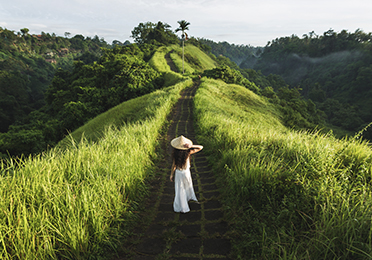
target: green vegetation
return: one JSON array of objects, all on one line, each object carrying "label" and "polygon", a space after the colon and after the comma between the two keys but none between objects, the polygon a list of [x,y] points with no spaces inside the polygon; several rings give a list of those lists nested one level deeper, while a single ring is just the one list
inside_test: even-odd
[{"label": "green vegetation", "polygon": [[[51,71],[44,71],[49,77],[44,81],[45,85],[40,92],[40,99],[37,107],[31,107],[29,100],[33,90],[28,91],[29,87],[27,81],[31,76],[14,69],[0,73],[0,79],[6,84],[1,84],[0,93],[4,92],[2,96],[3,100],[0,109],[0,119],[4,121],[4,129],[0,131],[0,157],[36,154],[54,146],[69,133],[80,127],[91,119],[124,101],[143,95],[164,87],[173,85],[184,79],[181,75],[170,71],[169,67],[164,60],[165,50],[173,50],[171,46],[179,41],[176,35],[170,30],[170,26],[161,22],[154,24],[150,22],[135,27],[131,34],[137,44],[120,44],[117,40],[112,48],[96,37],[92,39],[78,35],[70,39],[42,34],[41,39],[55,48],[65,47],[51,50],[47,55],[53,55],[55,63],[50,64],[44,61],[49,67]],[[186,48],[186,64],[190,71],[197,73],[215,66],[213,61],[196,47],[191,46]],[[20,37],[14,36],[14,32],[5,31],[3,33],[5,47],[12,46],[17,46],[18,42],[36,38],[27,34],[27,30],[22,30],[24,35]],[[75,61],[68,66],[61,68],[59,62],[66,54],[76,53]],[[30,50],[38,45],[31,42]],[[178,64],[178,56],[174,56],[174,62]],[[0,58],[7,57],[8,51]],[[62,43],[55,47],[56,42]],[[13,35],[13,38],[4,35]],[[53,53],[57,51],[60,55]],[[200,56],[200,60],[195,57]],[[76,50],[72,48],[81,48]]]},{"label": "green vegetation", "polygon": [[[267,98],[271,103],[276,105],[276,109],[282,114],[282,123],[287,127],[298,130],[305,129],[311,129],[322,128],[324,124],[324,115],[321,111],[317,109],[315,104],[310,100],[305,100],[300,94],[298,88],[291,89],[281,81],[271,77],[266,78],[259,75],[256,78],[258,83],[264,82],[269,84],[263,89],[259,88],[256,84],[250,81],[246,78],[237,70],[233,69],[225,65],[204,72],[202,75],[209,78],[218,79],[230,84],[237,84],[243,86],[257,94],[261,95]],[[275,83],[275,86],[280,86],[276,93],[270,85],[271,82]],[[322,130],[326,131],[325,128]]]},{"label": "green vegetation", "polygon": [[190,23],[184,20],[180,20],[182,21],[178,21],[179,25],[179,28],[178,28],[174,31],[177,32],[181,31],[182,33],[182,40],[181,38],[182,44],[182,74],[184,74],[185,73],[184,68],[184,44],[186,39],[187,41],[188,37],[188,36],[186,32],[184,31],[189,30],[188,25],[189,27]]},{"label": "green vegetation", "polygon": [[116,46],[112,49],[104,49],[101,57],[95,62],[86,64],[82,61],[75,61],[73,71],[60,69],[56,72],[52,81],[45,93],[46,104],[38,110],[31,113],[19,124],[12,125],[7,133],[0,134],[0,153],[15,155],[37,153],[43,151],[48,147],[52,147],[68,133],[73,131],[91,119],[124,101],[146,94],[163,87],[163,75],[155,70],[145,61],[157,47],[144,45],[139,48],[136,44],[127,46]]},{"label": "green vegetation", "polygon": [[[199,41],[209,46],[212,53],[218,57],[220,63],[226,57],[235,62],[235,65],[227,64],[232,68],[241,72],[249,81],[253,82],[262,89],[271,86],[275,92],[286,84],[290,89],[297,88],[301,95],[315,104],[317,108],[323,112],[326,128],[332,129],[338,137],[351,136],[362,129],[371,122],[371,97],[370,84],[371,42],[371,33],[366,33],[360,30],[353,32],[342,31],[338,33],[331,29],[318,36],[313,32],[305,34],[301,38],[295,35],[275,39],[269,42],[264,48],[248,46],[242,46],[221,42],[217,43],[204,39],[199,39]],[[370,140],[372,136],[372,128],[363,132],[363,137]]]},{"label": "green vegetation", "polygon": [[[241,69],[227,57],[207,53],[214,49],[191,37],[182,50],[179,40],[167,24],[149,22],[138,26],[131,32],[136,44],[123,46],[117,42],[113,48],[98,48],[105,43],[97,38],[89,39],[79,36],[68,39],[43,34],[39,40],[61,42],[60,48],[84,50],[69,69],[72,59],[65,60],[67,65],[57,71],[54,63],[45,63],[44,51],[28,49],[28,41],[34,41],[25,27],[20,36],[6,30],[0,30],[0,83],[1,105],[21,104],[11,113],[0,107],[0,119],[8,124],[9,131],[0,134],[0,155],[38,154],[0,161],[0,190],[2,198],[0,205],[0,255],[2,259],[79,259],[104,258],[129,236],[136,221],[136,214],[147,191],[146,182],[154,177],[153,166],[158,159],[159,137],[167,123],[167,118],[181,91],[193,84],[191,78],[203,77],[195,98],[195,116],[199,143],[203,144],[215,171],[219,176],[227,218],[232,229],[233,249],[235,259],[364,259],[372,257],[371,196],[372,153],[369,144],[360,137],[368,137],[368,111],[361,112],[361,108],[369,109],[369,82],[370,36],[358,31],[353,34],[328,32],[324,36],[296,37],[278,39],[268,44],[256,66],[262,66],[262,72],[251,69]],[[338,139],[324,130],[324,121],[349,131],[366,127],[353,138]],[[291,87],[292,69],[297,66],[298,56],[305,63],[310,79],[298,79],[299,87]],[[287,57],[291,65],[276,75],[268,73],[270,66],[265,61],[283,62]],[[257,57],[259,51],[247,46],[231,46],[236,51]],[[38,93],[46,99],[27,108],[29,93]],[[32,92],[43,80],[51,82],[45,91]],[[335,59],[334,53],[351,50],[343,60]],[[168,53],[178,72],[171,71],[165,57]],[[361,102],[361,106],[346,105],[353,97]],[[93,45],[101,50],[90,52]],[[16,48],[6,50],[11,44]],[[311,99],[303,99],[302,93]]]},{"label": "green vegetation", "polygon": [[339,140],[330,135],[325,135],[318,132],[297,132],[284,127],[281,123],[282,117],[275,105],[245,88],[235,85],[229,85],[221,81],[203,79],[195,98],[195,113],[199,134],[198,141],[204,144],[215,172],[219,174],[222,184],[223,198],[229,219],[233,227],[232,236],[236,259],[363,259],[371,258],[372,243],[371,236],[372,228],[370,220],[372,212],[371,206],[372,201],[371,190],[372,153],[367,143],[356,138]]},{"label": "green vegetation", "polygon": [[132,37],[137,44],[147,44],[160,45],[165,44],[163,45],[177,44],[178,40],[177,36],[170,30],[171,26],[160,21],[157,23],[148,22],[146,23],[141,23],[136,27],[132,31]]},{"label": "green vegetation", "polygon": [[[306,34],[301,38],[295,35],[280,38],[269,42],[253,69],[262,71],[264,75],[274,74],[279,75],[292,87],[302,88],[301,93],[307,98],[312,100],[326,115],[327,122],[334,129],[340,128],[352,134],[362,129],[371,122],[372,114],[371,70],[372,54],[371,33],[365,33],[358,29],[352,33],[344,30],[339,33],[329,30],[322,35],[317,35],[313,32]],[[364,138],[372,139],[372,130],[368,130],[363,133]]]},{"label": "green vegetation", "polygon": [[174,84],[184,77],[178,73],[172,71],[164,58],[166,54],[172,51],[174,47],[174,45],[170,46],[163,46],[157,49],[150,60],[149,61],[149,65],[159,72],[164,73],[164,86],[169,86]]},{"label": "green vegetation", "polygon": [[[145,121],[149,118],[154,117],[155,114],[159,112],[157,107],[162,106],[161,102],[165,102],[160,98],[169,98],[174,99],[178,97],[172,92],[176,91],[180,91],[180,87],[185,88],[183,87],[188,86],[192,83],[190,79],[186,79],[183,83],[179,83],[174,86],[167,88],[163,88],[162,91],[157,91],[143,96],[139,98],[132,99],[112,108],[106,112],[103,113],[76,130],[68,136],[63,139],[60,143],[62,146],[71,144],[71,139],[72,137],[75,143],[79,143],[83,138],[91,142],[96,142],[101,139],[105,130],[108,125],[119,128],[126,124],[126,125]],[[176,101],[173,99],[171,105]],[[168,107],[166,111],[170,111]],[[169,91],[169,96],[166,95]]]},{"label": "green vegetation", "polygon": [[161,72],[171,72],[171,70],[165,59],[164,60],[165,55],[173,49],[173,46],[163,46],[159,48],[158,48],[152,57],[149,61],[149,64],[158,71]]},{"label": "green vegetation", "polygon": [[0,119],[1,123],[0,128],[0,134],[9,131],[9,126],[22,120],[32,111],[36,110],[42,107],[44,103],[44,92],[52,80],[56,68],[71,69],[75,58],[85,61],[92,61],[97,60],[101,52],[100,47],[109,47],[104,41],[97,36],[93,38],[86,38],[81,35],[77,35],[71,38],[58,37],[54,34],[45,33],[43,32],[39,35],[30,35],[27,28],[21,29],[21,33],[17,33],[0,27]]},{"label": "green vegetation", "polygon": [[[182,72],[182,49],[177,45],[171,45],[169,46],[163,46],[157,49],[152,57],[149,61],[149,65],[159,72],[165,73],[164,77],[165,79],[164,85],[168,86],[173,84],[183,76],[181,74],[172,71],[164,58],[166,54],[170,53],[170,57],[177,69],[177,71]],[[218,63],[205,53],[195,46],[188,43],[184,48],[185,60],[184,66],[185,70],[185,76],[191,76],[200,74],[204,71],[212,69],[216,67]]]},{"label": "green vegetation", "polygon": [[[184,49],[184,53],[185,59],[184,65],[185,75],[189,75],[201,73],[205,70],[209,70],[214,68],[217,66],[217,62],[213,60],[205,53],[195,46],[187,44]],[[182,51],[180,47],[176,47],[172,48],[176,51],[170,54],[173,61],[178,70],[178,71],[182,72]]]},{"label": "green vegetation", "polygon": [[171,109],[180,96],[180,90],[193,84],[190,79],[174,86],[160,90],[124,103],[101,115],[82,128],[75,132],[63,142],[63,149],[57,148],[51,150],[42,156],[37,156],[12,162],[8,166],[2,165],[1,172],[0,190],[2,198],[0,205],[0,255],[2,259],[87,259],[103,257],[104,252],[114,250],[118,245],[119,241],[127,236],[131,222],[135,220],[136,205],[146,193],[146,182],[151,174],[152,161],[156,159],[155,149],[158,144],[157,139]]},{"label": "green vegetation", "polygon": [[264,47],[255,47],[248,45],[240,45],[230,44],[227,42],[219,42],[217,43],[211,40],[202,38],[197,40],[204,45],[209,46],[211,52],[217,57],[221,57],[221,56],[229,58],[232,61],[236,63],[239,67],[244,68],[252,68],[256,62],[258,57],[260,56],[263,51]]}]

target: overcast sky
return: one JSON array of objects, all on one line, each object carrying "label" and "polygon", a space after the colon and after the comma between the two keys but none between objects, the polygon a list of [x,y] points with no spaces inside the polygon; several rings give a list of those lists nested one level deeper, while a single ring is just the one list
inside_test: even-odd
[{"label": "overcast sky", "polygon": [[161,21],[170,25],[174,31],[178,26],[177,20],[185,20],[191,23],[188,35],[217,41],[226,41],[230,43],[257,46],[264,46],[273,39],[294,34],[300,37],[304,34],[314,31],[319,35],[330,29],[339,32],[344,29],[350,32],[360,29],[367,33],[372,31],[372,0],[366,0],[206,0],[58,0],[0,0],[0,26],[17,32],[23,28],[28,28],[32,34],[49,33],[55,33],[59,36],[64,36],[64,32],[70,32],[72,36],[78,34],[91,37],[97,35],[109,43],[116,39],[122,42],[126,40],[134,41],[130,38],[132,29],[142,22],[156,22]]}]

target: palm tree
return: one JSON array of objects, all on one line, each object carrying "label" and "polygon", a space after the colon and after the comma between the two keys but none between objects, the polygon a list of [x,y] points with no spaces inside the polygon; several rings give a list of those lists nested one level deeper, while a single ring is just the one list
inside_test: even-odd
[{"label": "palm tree", "polygon": [[179,29],[178,27],[175,31],[177,31],[175,32],[182,31],[182,59],[183,73],[184,75],[184,48],[185,34],[187,39],[187,33],[186,35],[185,31],[190,29],[187,27],[191,24],[190,23],[184,20],[180,20],[182,21],[178,21],[179,25]]}]

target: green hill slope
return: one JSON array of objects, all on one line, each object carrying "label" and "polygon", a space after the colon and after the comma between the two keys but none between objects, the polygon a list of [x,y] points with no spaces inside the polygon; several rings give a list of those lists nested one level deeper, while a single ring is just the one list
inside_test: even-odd
[{"label": "green hill slope", "polygon": [[[288,37],[282,37],[269,42],[254,68],[266,75],[273,74],[280,75],[290,86],[301,88],[303,95],[315,102],[319,108],[327,114],[327,122],[332,125],[353,132],[358,131],[370,123],[372,116],[371,112],[372,94],[371,90],[372,74],[371,64],[372,60],[372,40],[371,33],[365,33],[359,29],[354,32],[343,30],[337,33],[331,29],[321,35],[305,34],[301,38],[295,35]],[[372,139],[372,130],[364,132],[364,138]]]},{"label": "green hill slope", "polygon": [[[205,70],[214,69],[218,64],[210,57],[205,53],[195,46],[186,44],[184,49],[185,57],[184,66],[185,64],[185,71],[186,75],[196,72],[202,73]],[[168,46],[160,47],[155,53],[149,62],[151,65],[161,72],[172,72],[166,61],[164,57],[167,53],[171,53],[170,57],[175,64],[178,70],[178,72],[182,72],[182,47],[176,45]]]},{"label": "green hill slope", "polygon": [[[83,136],[89,140],[94,141],[98,141],[103,133],[105,128],[112,125],[118,127],[124,123],[141,121],[152,115],[153,111],[156,111],[156,107],[158,104],[153,101],[160,102],[158,99],[158,92],[155,92],[150,95],[145,95],[141,97],[130,100],[121,104],[98,116],[73,132],[71,135],[63,140],[60,145],[70,143],[69,139],[72,137],[76,142],[79,142]],[[182,56],[179,56],[180,50],[182,55],[182,48],[176,45],[171,46],[164,46],[157,49],[157,50],[149,61],[149,65],[159,72],[166,74],[164,84],[166,86],[172,86],[177,83],[186,79],[190,79],[186,76],[190,76],[189,72],[186,73],[185,77],[178,73],[171,71],[169,66],[164,58],[167,53],[175,51],[176,55],[171,55],[171,58],[174,63],[182,62]],[[185,64],[190,71],[197,73],[201,73],[206,70],[215,68],[217,64],[209,56],[193,45],[185,45],[185,51],[186,57],[189,56],[188,60],[185,61]],[[162,91],[167,91],[167,89],[163,89]]]},{"label": "green hill slope", "polygon": [[64,140],[61,144],[63,149],[55,148],[42,155],[6,164],[2,164],[0,170],[0,191],[2,198],[0,205],[0,233],[5,235],[0,237],[0,255],[2,259],[86,259],[103,257],[104,252],[116,248],[121,238],[126,236],[127,227],[135,217],[136,205],[146,193],[146,181],[151,174],[152,161],[156,158],[155,149],[158,143],[159,134],[171,109],[180,96],[180,90],[191,85],[192,80],[186,80],[174,86],[166,88],[124,103],[97,117],[71,135],[75,141]]},{"label": "green hill slope", "polygon": [[[167,86],[172,85],[176,82],[180,80],[182,71],[182,48],[177,45],[172,45],[170,46],[165,46],[161,47],[157,50],[149,61],[150,66],[151,66],[158,71],[165,74],[165,85]],[[186,45],[184,51],[185,56],[184,65],[185,72],[184,76],[190,76],[193,74],[201,74],[203,71],[212,69],[216,67],[217,63],[209,56],[198,48],[192,45]],[[177,71],[172,71],[165,58],[164,57],[169,54],[170,58],[174,65]]]},{"label": "green hill slope", "polygon": [[[372,194],[370,185],[372,169],[372,153],[367,144],[357,139],[342,140],[316,132],[294,131],[283,125],[289,116],[280,108],[281,102],[260,95],[261,91],[252,83],[241,79],[239,75],[224,68],[220,68],[204,75],[223,75],[223,79],[244,82],[245,87],[203,77],[194,99],[194,117],[199,142],[204,145],[214,171],[222,182],[223,200],[231,230],[234,258],[264,259],[311,258],[364,259],[372,249],[371,227],[370,218],[372,214]],[[149,65],[156,71],[167,75],[164,85],[176,84],[125,102],[96,117],[75,131],[55,148],[41,155],[15,161],[1,162],[0,175],[0,234],[0,256],[4,259],[18,258],[25,259],[84,259],[104,257],[105,252],[115,250],[122,239],[129,235],[141,200],[147,193],[146,181],[154,174],[152,166],[157,157],[156,150],[160,133],[167,122],[167,117],[180,95],[180,91],[192,85],[192,80],[170,70],[167,66],[164,56],[174,49],[171,58],[176,65],[181,59],[178,46],[160,47],[149,61]],[[186,52],[191,56],[186,60],[186,76],[196,77],[204,71],[215,68],[216,63],[193,46],[186,46]]]},{"label": "green hill slope", "polygon": [[38,109],[44,105],[44,93],[51,81],[55,72],[58,68],[72,68],[74,59],[96,61],[101,53],[101,47],[111,47],[107,43],[101,40],[97,36],[93,39],[79,35],[69,38],[59,37],[54,34],[50,35],[43,32],[39,35],[30,35],[27,28],[20,29],[22,34],[0,27],[0,129],[0,133],[8,132],[9,126],[23,119],[31,112]]},{"label": "green hill slope", "polygon": [[281,124],[281,115],[275,107],[263,98],[242,87],[235,85],[228,85],[224,82],[204,79],[195,97],[195,114],[200,135],[198,139],[209,153],[215,174],[219,174],[226,209],[233,228],[231,234],[235,251],[234,259],[369,259],[372,248],[371,232],[372,198],[371,180],[372,166],[372,151],[366,143],[357,139],[341,140],[316,132],[301,132],[289,130]]},{"label": "green hill slope", "polygon": [[[175,56],[170,58],[176,64],[182,59],[177,55],[182,49],[177,45],[159,47],[159,45],[146,44],[142,45],[133,44],[126,46],[116,46],[112,49],[102,48],[102,56],[95,62],[75,61],[73,71],[58,69],[45,93],[45,105],[10,127],[6,133],[0,133],[0,158],[41,153],[49,147],[53,147],[67,134],[72,132],[102,113],[123,102],[168,86],[172,86],[191,74],[184,75],[171,71],[164,57],[171,50]],[[193,71],[196,75],[206,69],[214,68],[215,63],[210,57],[194,46],[186,44],[185,51],[186,58],[185,65],[188,69]],[[5,115],[0,108],[0,116]],[[9,88],[10,84],[6,83],[4,87]],[[17,90],[16,92],[23,93],[27,92]],[[16,80],[12,80],[15,85]]]},{"label": "green hill slope", "polygon": [[[133,219],[136,205],[146,193],[146,181],[151,175],[152,160],[156,159],[155,149],[158,143],[157,139],[167,117],[178,98],[181,90],[191,85],[192,81],[174,72],[173,79],[177,84],[125,102],[90,120],[59,143],[57,147],[43,154],[18,161],[1,161],[0,176],[0,192],[4,199],[0,204],[0,233],[8,235],[0,237],[0,242],[3,246],[0,251],[1,258],[43,259],[58,258],[85,259],[101,255],[109,248],[115,248]],[[164,55],[158,58],[161,64]],[[160,71],[159,67],[153,66],[156,70]]]},{"label": "green hill slope", "polygon": [[[97,142],[101,139],[108,127],[120,128],[124,125],[136,124],[145,121],[149,118],[154,117],[159,110],[159,108],[167,104],[170,106],[174,103],[177,98],[174,91],[180,91],[180,87],[188,86],[192,83],[190,79],[177,85],[162,89],[154,92],[125,102],[101,114],[73,132],[59,143],[60,148],[71,144],[71,139],[73,139],[75,143],[79,143],[83,138],[89,141]],[[165,111],[169,111],[171,107],[164,107]]]}]

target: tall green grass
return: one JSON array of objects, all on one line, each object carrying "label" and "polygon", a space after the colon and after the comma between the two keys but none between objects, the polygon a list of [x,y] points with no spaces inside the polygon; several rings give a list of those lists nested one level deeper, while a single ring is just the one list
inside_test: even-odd
[{"label": "tall green grass", "polygon": [[188,80],[187,83],[180,84],[176,87],[170,87],[134,99],[129,100],[99,115],[95,118],[73,132],[58,144],[59,147],[70,146],[71,144],[71,137],[73,138],[75,143],[80,141],[83,137],[90,141],[96,141],[100,140],[107,126],[121,127],[121,126],[135,123],[139,123],[149,118],[153,118],[158,111],[158,108],[164,104],[164,97],[170,91],[170,97],[173,97],[173,88],[178,89],[179,86],[190,85],[192,81]]},{"label": "tall green grass", "polygon": [[171,46],[162,46],[157,50],[149,61],[149,65],[151,66],[158,71],[165,74],[164,75],[165,82],[164,84],[165,86],[169,86],[173,85],[182,80],[183,80],[183,76],[180,74],[172,71],[166,61],[165,56],[168,52],[169,52],[174,48]]},{"label": "tall green grass", "polygon": [[[158,49],[150,60],[149,64],[158,71],[166,73],[169,78],[176,77],[182,77],[182,75],[178,73],[172,72],[166,61],[163,57],[168,53],[172,51],[173,52],[169,55],[177,68],[178,72],[182,72],[182,48],[178,45],[173,45],[169,46],[163,46]],[[195,46],[187,44],[184,49],[185,57],[184,68],[185,72],[185,76],[189,76],[195,73],[200,73],[206,70],[215,68],[218,64],[205,53]]]},{"label": "tall green grass", "polygon": [[179,72],[181,72],[184,67],[185,75],[189,75],[197,73],[201,73],[205,70],[214,69],[217,65],[217,63],[211,59],[208,55],[195,46],[190,44],[186,44],[184,48],[184,63],[182,63],[182,47],[178,46],[173,46],[174,52],[170,55],[173,61]]},{"label": "tall green grass", "polygon": [[[138,120],[126,120],[126,116],[130,117],[134,113],[128,102],[97,119],[98,123],[91,121],[85,129],[90,140],[80,137],[83,131],[79,130],[71,136],[71,144],[67,146],[65,141],[62,148],[55,148],[41,155],[1,164],[0,173],[0,253],[0,259],[94,259],[103,258],[104,252],[114,251],[121,239],[128,235],[128,227],[135,216],[136,205],[146,193],[145,181],[154,173],[151,172],[152,160],[156,157],[155,150],[159,133],[172,107],[178,99],[181,90],[191,85],[193,81],[189,80],[137,99],[143,107],[136,107]],[[104,119],[114,114],[118,117],[112,120]],[[120,119],[123,123],[112,123]],[[105,130],[101,125],[106,125]]]},{"label": "tall green grass", "polygon": [[149,65],[153,67],[155,69],[160,72],[171,72],[171,70],[165,59],[165,55],[173,49],[169,46],[163,46],[159,48],[158,48],[149,61]]},{"label": "tall green grass", "polygon": [[235,228],[231,235],[234,241],[233,245],[236,259],[368,259],[372,257],[372,230],[371,226],[372,208],[371,176],[372,168],[372,151],[366,142],[353,138],[339,140],[330,135],[325,135],[319,132],[295,132],[284,127],[281,123],[281,116],[272,104],[248,90],[236,85],[228,85],[220,81],[204,79],[195,97],[195,114],[199,136],[198,141],[203,144],[211,159],[215,164],[215,171],[223,182],[223,197],[231,222]]}]

